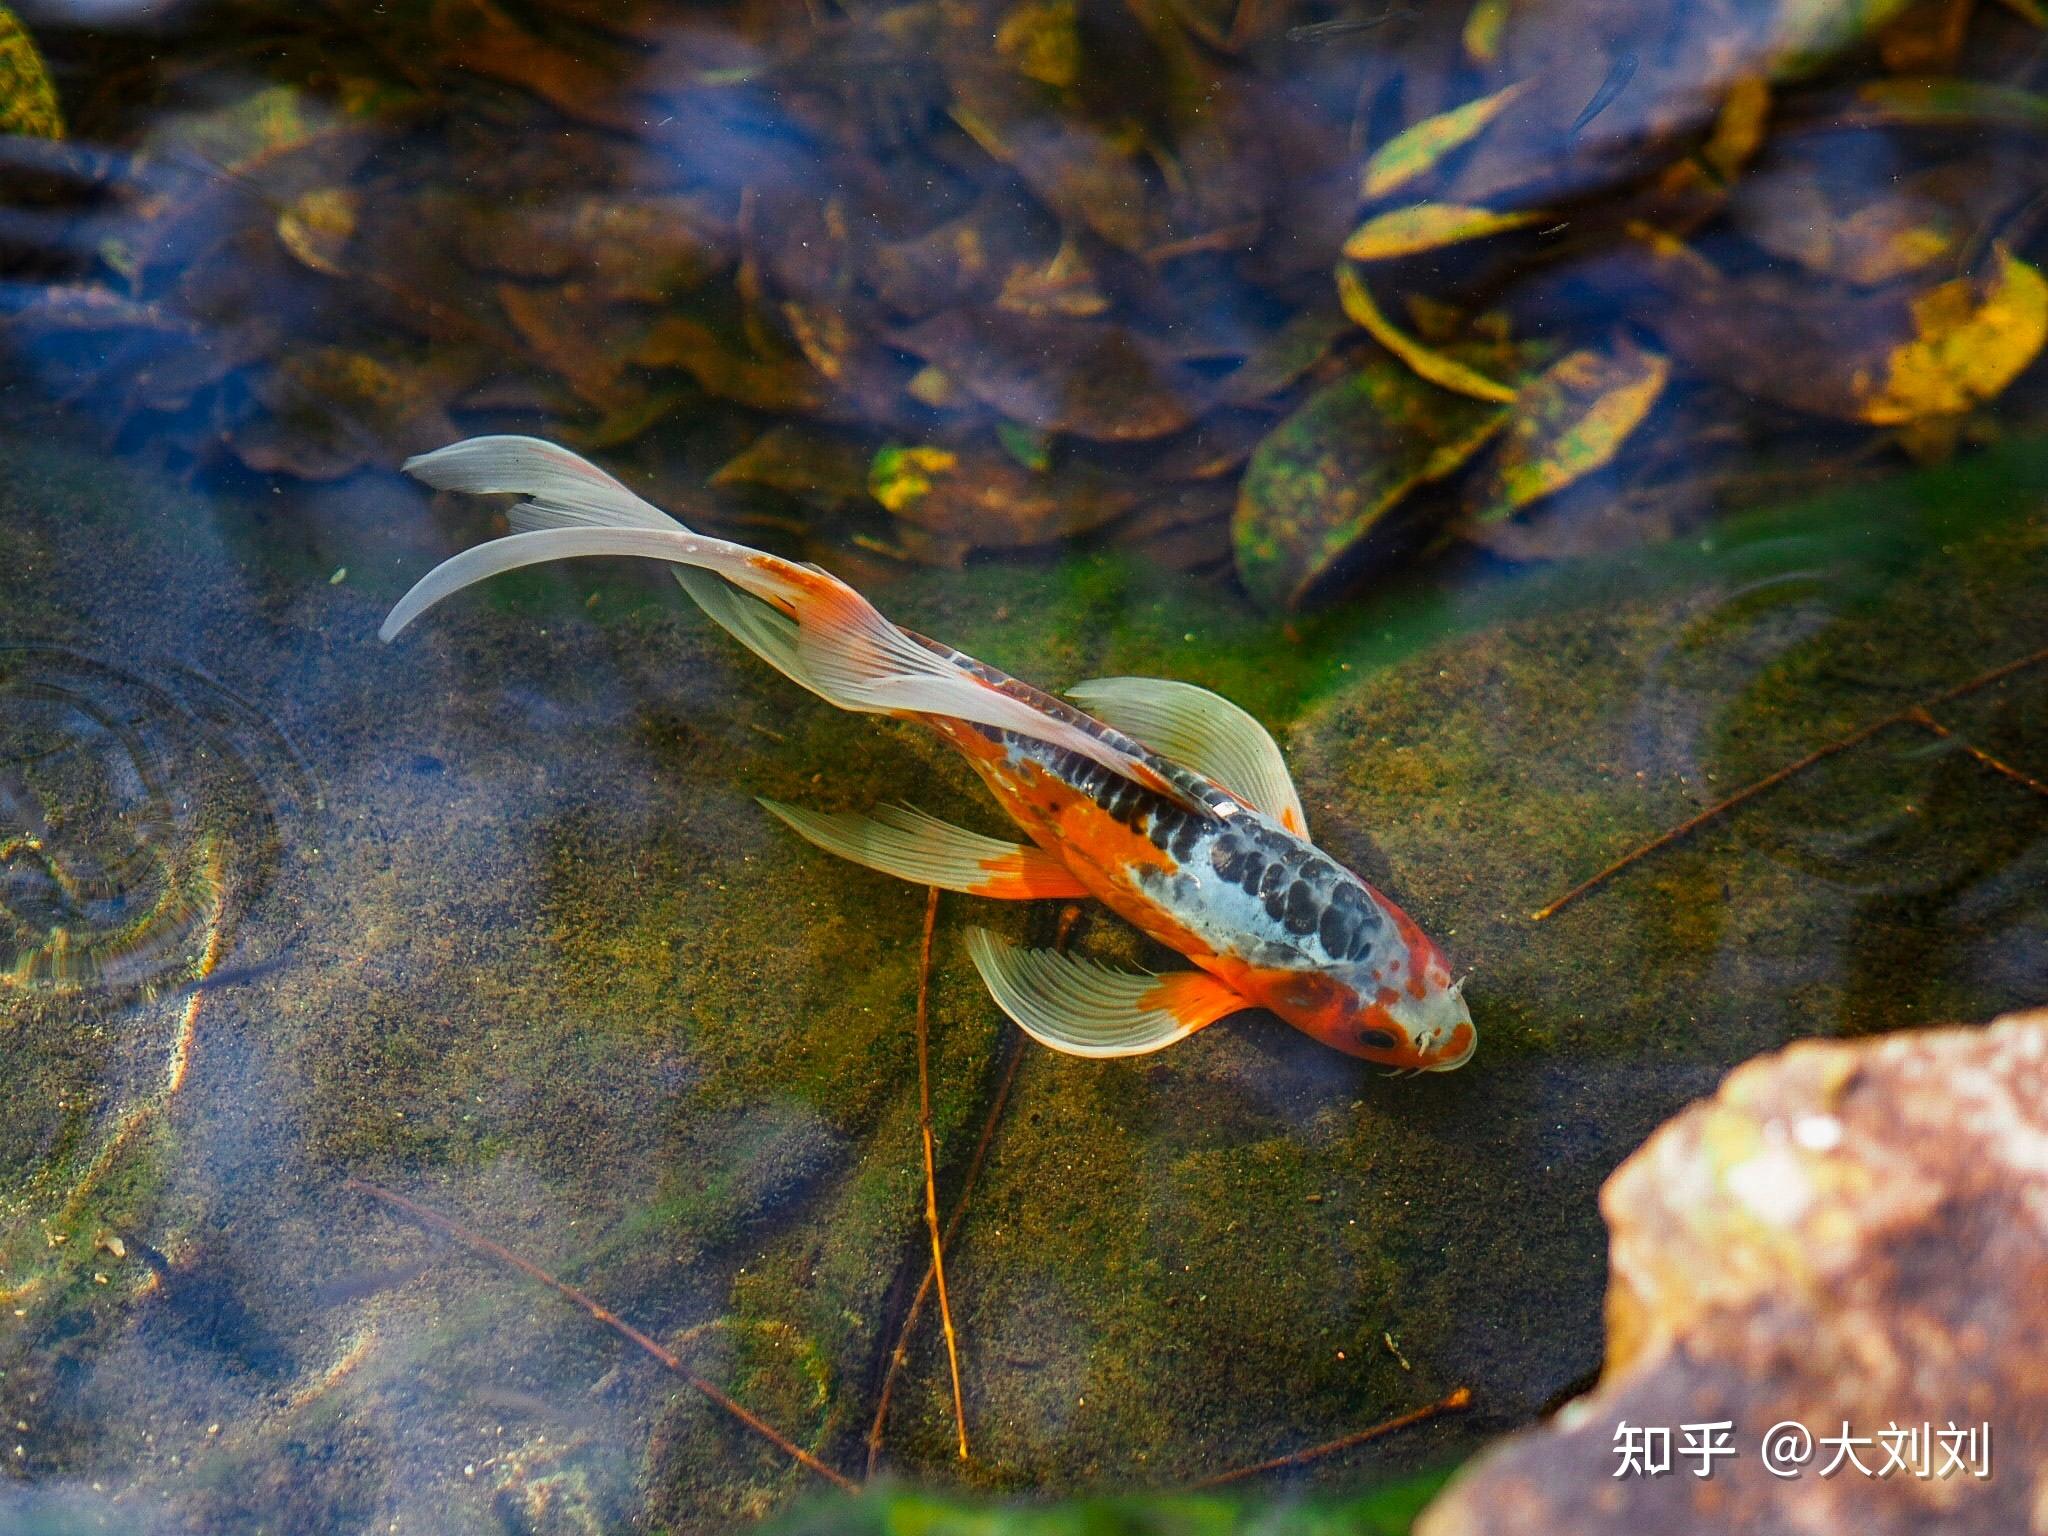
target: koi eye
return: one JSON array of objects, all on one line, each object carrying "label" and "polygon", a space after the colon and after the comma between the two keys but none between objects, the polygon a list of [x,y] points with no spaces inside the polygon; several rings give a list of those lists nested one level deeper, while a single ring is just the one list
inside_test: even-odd
[{"label": "koi eye", "polygon": [[1365,1048],[1380,1050],[1392,1050],[1399,1044],[1393,1033],[1385,1029],[1373,1028],[1365,1028],[1358,1031],[1358,1043]]}]

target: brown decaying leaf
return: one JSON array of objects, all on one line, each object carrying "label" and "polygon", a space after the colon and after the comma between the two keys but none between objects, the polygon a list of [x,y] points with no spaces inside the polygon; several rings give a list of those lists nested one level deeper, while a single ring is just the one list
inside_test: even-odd
[{"label": "brown decaying leaf", "polygon": [[502,283],[497,289],[498,301],[521,339],[539,362],[569,385],[579,398],[604,410],[618,407],[626,396],[621,384],[632,344],[641,328],[609,305],[594,299],[574,284],[542,288]]},{"label": "brown decaying leaf", "polygon": [[693,289],[732,265],[737,249],[736,233],[702,198],[685,194],[595,193],[516,205],[465,199],[435,210],[453,224],[456,248],[464,262],[478,271],[530,281],[576,281],[594,295],[613,301],[659,302]]},{"label": "brown decaying leaf", "polygon": [[258,381],[256,393],[269,414],[234,436],[234,453],[252,469],[313,480],[331,479],[450,442],[459,435],[442,406],[457,381],[422,369],[410,369],[342,348],[321,348],[289,356]]},{"label": "brown decaying leaf", "polygon": [[764,358],[747,355],[700,320],[674,313],[655,322],[630,357],[633,364],[652,369],[677,369],[689,374],[709,394],[755,410],[802,416],[816,415],[825,401],[821,379],[801,359],[783,356]]},{"label": "brown decaying leaf", "polygon": [[856,501],[868,495],[868,470],[873,454],[872,445],[856,434],[821,430],[801,423],[784,423],[771,428],[723,466],[711,478],[712,486],[754,485],[788,494],[821,505],[835,505]]},{"label": "brown decaying leaf", "polygon": [[965,391],[1011,420],[1042,430],[1107,441],[1144,440],[1179,431],[1191,423],[1203,402],[1203,387],[1159,346],[1125,327],[1054,315],[1030,316],[992,309],[952,310],[890,335],[890,343],[939,368]]},{"label": "brown decaying leaf", "polygon": [[[969,549],[1014,549],[1040,546],[1094,530],[1128,510],[1136,502],[1135,492],[1087,475],[1036,472],[1025,469],[1000,450],[971,446],[925,454],[916,477],[922,484],[914,493],[890,497],[889,510],[898,523],[943,543]],[[871,472],[870,493],[878,488]]]},{"label": "brown decaying leaf", "polygon": [[[1393,15],[1362,39],[1337,27],[1297,40],[1278,0],[995,0],[802,10],[757,3],[717,20],[655,28],[652,7],[429,0],[420,72],[381,86],[355,57],[331,61],[339,88],[274,85],[150,128],[159,179],[125,206],[135,216],[89,260],[123,286],[65,285],[10,323],[69,353],[51,371],[99,377],[133,409],[179,414],[199,454],[235,441],[248,461],[283,473],[340,474],[446,410],[540,413],[585,446],[617,444],[705,394],[783,419],[718,475],[825,505],[873,499],[873,444],[896,444],[920,480],[884,478],[902,549],[920,559],[1061,537],[1154,492],[1141,522],[1216,535],[1213,514],[1172,521],[1155,494],[1167,482],[1224,491],[1256,440],[1236,546],[1247,584],[1274,602],[1305,601],[1419,485],[1460,463],[1505,403],[1509,428],[1464,492],[1490,539],[1537,528],[1620,453],[1665,383],[1655,354],[1564,333],[1568,354],[1545,374],[1469,313],[1480,302],[1533,318],[1513,284],[1536,262],[1597,247],[1633,216],[1685,237],[1718,219],[1785,266],[1733,281],[1669,244],[1644,321],[1685,369],[1812,413],[1890,429],[1909,452],[1937,454],[1968,435],[1962,414],[2001,394],[2041,347],[2048,302],[2035,269],[2003,252],[1973,281],[1996,237],[2024,243],[2020,198],[1979,144],[1889,129],[2041,130],[2048,98],[1969,73],[2008,18],[1965,0],[1786,5],[1753,18],[1738,0],[1652,7],[1476,0],[1448,17]],[[1426,462],[1335,404],[1329,381],[1369,352],[1338,318],[1326,277],[1341,247],[1359,262],[1412,258],[1555,219],[1558,230],[1401,268],[1403,308],[1344,266],[1334,296],[1396,360],[1371,363],[1383,409],[1414,432]],[[413,125],[456,123],[423,179],[371,155],[398,111]],[[1361,438],[1327,450],[1360,479],[1307,494],[1307,433],[1343,417]],[[480,390],[412,365],[423,340],[460,356],[516,360]],[[1861,50],[1809,86],[1814,57],[1847,41]],[[1264,431],[1297,390],[1323,406]],[[1858,82],[1876,58],[1913,78]],[[1510,515],[1547,496],[1542,519]]]}]

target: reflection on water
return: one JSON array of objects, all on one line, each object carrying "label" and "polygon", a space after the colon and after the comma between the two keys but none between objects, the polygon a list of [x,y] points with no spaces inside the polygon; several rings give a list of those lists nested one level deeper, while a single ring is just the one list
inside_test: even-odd
[{"label": "reflection on water", "polygon": [[[566,1531],[729,1528],[824,1486],[791,1457],[971,1490],[1171,1488],[1338,1438],[1469,1386],[1476,1406],[1284,1476],[1349,1491],[1443,1464],[1535,1413],[1598,1363],[1603,1251],[1593,1192],[1652,1126],[1736,1061],[1791,1038],[1985,1017],[2048,991],[2047,667],[1954,687],[2036,647],[2047,617],[2035,352],[2048,328],[2025,137],[2040,53],[2022,15],[1990,9],[1950,36],[1913,7],[1632,9],[1069,3],[678,7],[446,0],[378,8],[27,9],[74,136],[3,140],[8,475],[0,490],[0,1103],[0,1523],[35,1529]],[[758,811],[755,794],[840,811],[895,800],[998,831],[970,775],[931,743],[815,705],[701,622],[658,574],[604,564],[536,570],[463,595],[393,649],[372,638],[394,597],[443,553],[502,528],[489,508],[429,505],[389,472],[404,454],[497,428],[569,440],[693,523],[828,563],[898,619],[1045,687],[1133,672],[1213,685],[1275,727],[1322,843],[1410,909],[1470,978],[1482,1050],[1456,1075],[1395,1081],[1252,1014],[1143,1060],[1086,1063],[1017,1044],[961,946],[969,922],[1127,965],[1176,965],[1102,912],[944,899],[930,980],[932,1119],[972,1460],[959,1464],[946,1354],[932,1314],[906,1327],[928,1259],[913,1026],[923,893],[815,854]],[[1721,798],[1834,742],[1847,744],[1532,922],[1576,882]],[[614,1310],[655,1348],[629,1343],[509,1264],[508,1252]],[[460,1225],[410,1221],[363,1186],[394,1190]]]}]

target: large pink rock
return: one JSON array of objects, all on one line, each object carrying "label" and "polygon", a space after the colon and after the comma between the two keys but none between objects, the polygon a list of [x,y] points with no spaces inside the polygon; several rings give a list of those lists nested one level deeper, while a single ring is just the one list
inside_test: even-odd
[{"label": "large pink rock", "polygon": [[[1713,1096],[1667,1122],[1607,1180],[1600,1203],[1611,1234],[1607,1360],[1599,1385],[1542,1426],[1509,1439],[1456,1478],[1416,1525],[1417,1536],[1556,1536],[1591,1532],[1672,1533],[2048,1536],[2048,1010],[1976,1027],[1922,1031],[1851,1042],[1804,1042],[1736,1069]],[[1670,1471],[1648,1475],[1622,1453],[1669,1430]],[[1809,1460],[1765,1456],[1766,1434],[1792,1424],[1812,1440]],[[1685,1454],[1686,1444],[1728,1444],[1734,1455],[1705,1457]],[[1802,1434],[1782,1428],[1777,1448],[1798,1448]],[[1727,1424],[1726,1432],[1686,1431],[1684,1425]]]}]

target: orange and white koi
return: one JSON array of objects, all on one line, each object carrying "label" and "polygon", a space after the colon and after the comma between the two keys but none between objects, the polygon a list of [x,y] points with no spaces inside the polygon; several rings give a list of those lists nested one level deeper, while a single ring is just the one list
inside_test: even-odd
[{"label": "orange and white koi", "polygon": [[1402,1069],[1446,1071],[1465,1063],[1477,1043],[1469,1010],[1439,948],[1390,900],[1310,843],[1300,800],[1273,738],[1238,706],[1190,684],[1138,677],[1103,678],[1068,689],[1070,704],[889,621],[850,586],[820,569],[690,530],[569,450],[534,438],[499,436],[469,439],[407,462],[406,469],[433,487],[527,497],[510,515],[516,532],[457,554],[426,575],[394,608],[379,632],[387,642],[441,598],[500,572],[568,556],[642,556],[670,563],[686,593],[717,623],[782,674],[838,707],[910,720],[933,730],[964,756],[1030,842],[991,839],[907,808],[882,808],[873,815],[827,814],[764,800],[763,805],[809,842],[861,865],[917,883],[998,899],[1094,897],[1198,968],[1159,976],[1124,972],[1048,950],[1022,950],[979,928],[968,933],[970,955],[998,1005],[1030,1035],[1055,1050],[1094,1058],[1135,1055],[1167,1047],[1228,1014],[1262,1007],[1337,1050]]}]

